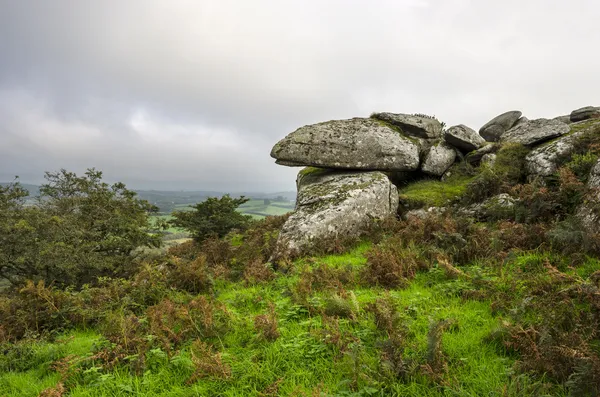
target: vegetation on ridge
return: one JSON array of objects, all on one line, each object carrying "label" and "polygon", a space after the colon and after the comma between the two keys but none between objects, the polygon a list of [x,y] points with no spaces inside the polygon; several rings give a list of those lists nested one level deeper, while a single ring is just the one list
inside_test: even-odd
[{"label": "vegetation on ridge", "polygon": [[[312,253],[294,261],[268,262],[285,217],[271,217],[244,225],[243,230],[227,230],[173,247],[163,254],[129,259],[127,273],[104,274],[88,284],[49,284],[41,280],[22,280],[0,294],[0,395],[38,396],[191,396],[195,395],[316,396],[330,395],[349,396],[389,395],[432,396],[598,396],[600,391],[600,232],[585,231],[575,216],[578,207],[592,193],[584,182],[596,157],[593,139],[562,160],[557,174],[543,181],[527,181],[521,167],[526,150],[514,145],[499,150],[495,165],[473,169],[463,163],[455,167],[453,176],[440,184],[467,186],[453,202],[469,203],[502,191],[518,200],[510,210],[497,212],[486,223],[448,212],[423,219],[380,219],[361,241],[338,239],[317,242]],[[18,184],[0,191],[3,222],[12,221],[6,208],[21,196]],[[121,257],[118,250],[109,253],[108,263]],[[223,206],[219,215],[231,215],[230,206]]]}]

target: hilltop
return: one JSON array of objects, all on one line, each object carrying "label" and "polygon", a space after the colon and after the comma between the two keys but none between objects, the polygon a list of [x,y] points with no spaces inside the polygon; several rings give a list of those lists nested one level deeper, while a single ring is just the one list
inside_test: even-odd
[{"label": "hilltop", "polygon": [[169,249],[167,253],[137,256],[128,272],[81,286],[62,287],[40,281],[23,283],[0,296],[0,394],[30,396],[106,396],[125,395],[166,396],[220,395],[291,396],[598,396],[600,390],[600,110],[589,106],[552,119],[526,120],[518,110],[504,113],[482,126],[478,132],[464,125],[448,127],[431,116],[377,113],[368,118],[337,120],[299,128],[274,146],[272,154],[281,165],[306,167],[299,171],[296,209],[292,214],[266,217],[218,238],[197,239]]}]

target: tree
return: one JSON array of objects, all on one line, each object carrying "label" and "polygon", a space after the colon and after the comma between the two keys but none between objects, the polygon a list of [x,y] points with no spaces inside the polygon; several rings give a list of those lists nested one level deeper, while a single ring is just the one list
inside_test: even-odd
[{"label": "tree", "polygon": [[233,229],[244,229],[248,227],[252,219],[250,216],[239,213],[236,208],[250,200],[242,196],[239,198],[232,198],[227,194],[220,198],[210,197],[203,202],[193,205],[191,211],[176,211],[172,213],[173,218],[170,223],[176,227],[180,227],[189,231],[197,242],[201,242],[210,237],[222,237]]},{"label": "tree", "polygon": [[150,227],[149,213],[157,209],[147,202],[136,198],[136,193],[129,190],[120,182],[110,186],[102,181],[102,172],[90,168],[82,177],[63,169],[57,172],[45,174],[46,184],[42,185],[37,206],[24,206],[24,194],[17,182],[0,189],[0,277],[18,285],[26,279],[43,280],[48,284],[80,286],[85,283],[91,283],[101,276],[123,276],[132,270],[133,260],[132,251],[141,246],[160,246],[160,238],[147,233]]}]

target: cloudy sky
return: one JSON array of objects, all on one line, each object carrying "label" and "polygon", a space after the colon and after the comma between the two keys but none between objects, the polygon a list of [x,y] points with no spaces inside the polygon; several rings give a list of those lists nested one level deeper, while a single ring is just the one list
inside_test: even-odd
[{"label": "cloudy sky", "polygon": [[79,173],[91,166],[104,171],[107,181],[123,181],[133,188],[241,191],[270,191],[293,190],[296,169],[277,166],[269,156],[271,145],[300,126],[326,120],[365,116],[374,111],[433,114],[449,125],[463,123],[477,129],[492,117],[507,110],[519,109],[529,118],[554,117],[586,105],[600,105],[600,3],[596,0],[267,0],[0,0],[0,182],[19,175],[23,182],[40,183],[44,171],[65,168]]}]

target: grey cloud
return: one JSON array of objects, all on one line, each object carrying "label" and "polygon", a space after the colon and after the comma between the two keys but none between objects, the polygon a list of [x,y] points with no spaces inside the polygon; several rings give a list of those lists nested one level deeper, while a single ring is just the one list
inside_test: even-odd
[{"label": "grey cloud", "polygon": [[464,123],[476,128],[498,113],[517,107],[529,117],[557,116],[583,105],[598,103],[600,57],[593,52],[600,42],[600,31],[596,28],[600,7],[595,0],[470,1],[466,0],[344,1],[141,1],[54,0],[45,2],[0,0],[0,167],[2,180],[10,173],[28,174],[50,168],[97,166],[113,178],[149,187],[154,183],[161,186],[267,190],[292,189],[296,170],[275,166],[268,155],[272,143],[301,125],[330,119],[369,115],[372,111],[420,112],[434,114],[449,124]]}]

